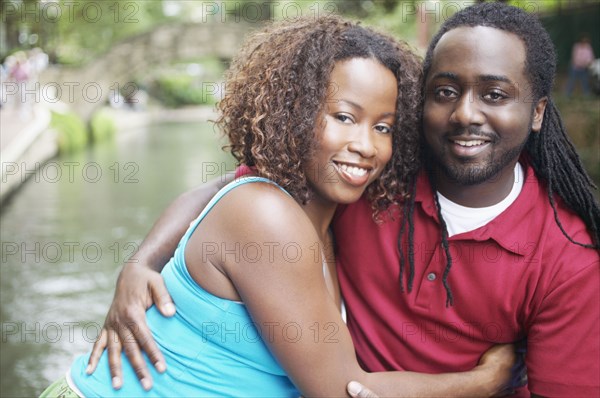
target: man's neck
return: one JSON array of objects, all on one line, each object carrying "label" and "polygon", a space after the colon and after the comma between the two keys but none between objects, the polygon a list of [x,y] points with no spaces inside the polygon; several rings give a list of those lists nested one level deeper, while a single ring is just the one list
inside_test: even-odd
[{"label": "man's neck", "polygon": [[509,195],[515,183],[515,170],[516,162],[505,168],[494,177],[480,184],[468,185],[461,184],[448,178],[442,171],[436,170],[436,189],[449,200],[462,206],[474,208],[487,207],[492,206],[499,203]]}]

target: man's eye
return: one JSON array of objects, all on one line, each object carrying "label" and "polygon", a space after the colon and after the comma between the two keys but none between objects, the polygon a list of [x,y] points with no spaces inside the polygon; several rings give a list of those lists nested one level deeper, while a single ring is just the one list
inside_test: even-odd
[{"label": "man's eye", "polygon": [[445,98],[443,99],[450,98],[454,98],[458,95],[457,94],[454,90],[447,88],[440,88],[435,91],[435,96],[439,98]]},{"label": "man's eye", "polygon": [[483,97],[491,101],[496,102],[506,98],[508,97],[503,93],[498,91],[492,91]]},{"label": "man's eye", "polygon": [[391,127],[386,125],[376,125],[375,128],[377,131],[383,134],[387,134],[391,133]]}]

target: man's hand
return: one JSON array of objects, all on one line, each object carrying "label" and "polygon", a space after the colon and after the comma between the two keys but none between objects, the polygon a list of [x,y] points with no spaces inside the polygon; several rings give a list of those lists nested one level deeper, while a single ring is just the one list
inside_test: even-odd
[{"label": "man's hand", "polygon": [[130,262],[125,265],[119,276],[114,297],[99,338],[94,344],[86,371],[89,375],[94,372],[103,351],[107,349],[113,388],[118,389],[122,387],[121,352],[124,350],[144,389],[149,390],[152,385],[152,380],[142,355],[142,350],[146,353],[158,372],[163,372],[167,369],[164,357],[158,348],[146,323],[146,311],[153,303],[164,316],[169,317],[175,315],[175,307],[165,285],[160,273],[138,263]]}]

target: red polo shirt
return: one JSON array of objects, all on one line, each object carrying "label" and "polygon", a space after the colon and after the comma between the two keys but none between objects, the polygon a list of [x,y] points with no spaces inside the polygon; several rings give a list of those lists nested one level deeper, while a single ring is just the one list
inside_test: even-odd
[{"label": "red polo shirt", "polygon": [[[551,396],[600,396],[600,259],[597,250],[583,248],[569,242],[556,224],[546,191],[539,183],[531,167],[526,167],[526,180],[520,195],[512,205],[488,224],[473,231],[456,235],[449,239],[453,263],[448,279],[454,298],[454,306],[446,308],[446,292],[441,282],[446,262],[432,190],[424,173],[419,177],[414,215],[415,229],[415,272],[412,292],[402,293],[399,282],[399,253],[397,247],[401,220],[389,221],[378,225],[373,222],[370,205],[365,199],[340,209],[334,222],[339,278],[348,313],[348,323],[360,361],[368,371],[397,370],[401,369],[431,373],[469,370],[476,365],[482,353],[495,344],[513,342],[526,336],[528,346],[526,358],[530,390],[537,394]],[[577,242],[591,243],[591,238],[582,221],[558,200],[558,213],[564,229]]]}]

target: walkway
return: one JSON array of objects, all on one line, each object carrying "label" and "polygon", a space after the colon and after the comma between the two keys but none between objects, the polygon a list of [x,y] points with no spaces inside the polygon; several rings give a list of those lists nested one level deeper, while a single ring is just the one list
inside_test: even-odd
[{"label": "walkway", "polygon": [[58,153],[58,146],[54,132],[49,129],[51,116],[50,111],[45,104],[37,104],[26,110],[17,109],[13,106],[3,106],[0,110],[0,159],[1,165],[0,202],[2,202],[31,175],[31,171],[39,167]]}]

